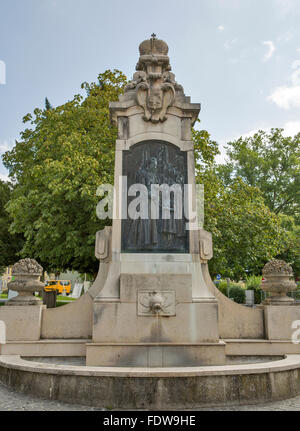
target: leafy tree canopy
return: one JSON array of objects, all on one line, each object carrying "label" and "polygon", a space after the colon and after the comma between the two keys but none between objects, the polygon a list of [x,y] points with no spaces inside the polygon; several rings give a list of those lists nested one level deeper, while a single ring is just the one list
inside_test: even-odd
[{"label": "leafy tree canopy", "polygon": [[204,228],[212,233],[213,237],[214,256],[209,265],[212,277],[219,273],[224,277],[228,277],[236,280],[249,274],[259,274],[264,264],[282,250],[284,239],[284,230],[281,226],[279,217],[268,208],[259,189],[248,185],[242,179],[237,179],[229,185],[225,185],[217,174],[217,168],[213,165],[198,173],[196,182],[204,184],[205,201],[204,205],[205,215]]},{"label": "leafy tree canopy", "polygon": [[110,124],[108,102],[117,100],[127,81],[122,72],[109,70],[99,75],[97,83],[84,83],[81,87],[87,91],[87,98],[77,95],[70,101],[50,110],[35,109],[33,114],[27,114],[23,121],[31,125],[21,133],[21,138],[12,150],[4,154],[3,161],[9,172],[10,176],[17,184],[12,193],[12,197],[6,209],[13,218],[11,231],[15,233],[24,233],[25,243],[21,250],[21,255],[37,258],[45,268],[51,270],[72,268],[81,272],[97,272],[98,266],[94,253],[95,232],[104,227],[104,222],[99,220],[96,215],[96,206],[99,200],[95,193],[100,184],[108,183],[113,184],[114,159],[114,148],[118,130]]},{"label": "leafy tree canopy", "polygon": [[300,209],[300,133],[293,137],[287,137],[283,136],[283,129],[273,128],[270,133],[260,131],[252,137],[240,138],[238,140],[228,143],[228,152],[229,162],[219,168],[218,172],[227,184],[229,184],[239,177],[248,184],[259,188],[263,195],[266,203],[269,207],[271,211],[292,215],[299,215]]},{"label": "leafy tree canopy", "polygon": [[285,233],[281,250],[276,257],[281,258],[292,264],[295,274],[300,276],[300,151],[300,133],[292,137],[283,136],[283,129],[275,128],[268,133],[260,130],[253,137],[241,138],[228,144],[228,162],[217,168],[217,174],[225,184],[231,185],[240,177],[246,184],[259,188],[266,204],[272,212],[278,214],[282,228]]},{"label": "leafy tree canopy", "polygon": [[8,231],[12,220],[10,219],[9,214],[5,211],[5,207],[9,200],[12,194],[13,186],[11,183],[0,180],[0,272],[3,273],[5,267],[14,264],[19,258],[18,254],[22,247],[24,242],[23,235],[21,234],[12,234]]},{"label": "leafy tree canopy", "polygon": [[[109,70],[99,75],[97,83],[82,83],[82,88],[86,90],[87,96],[75,95],[71,101],[55,108],[37,109],[24,117],[24,122],[29,124],[12,150],[4,154],[3,161],[16,185],[6,208],[12,218],[11,229],[12,234],[24,234],[25,242],[20,248],[22,256],[34,257],[48,270],[74,269],[80,272],[95,273],[99,267],[94,255],[95,233],[109,221],[100,221],[96,215],[96,206],[99,199],[95,193],[100,184],[113,183],[115,141],[117,137],[117,129],[110,123],[108,103],[118,99],[127,81],[122,72]],[[264,263],[282,251],[285,239],[283,234],[285,229],[280,222],[280,218],[264,202],[265,195],[258,181],[251,183],[238,170],[237,164],[220,168],[215,167],[214,160],[219,151],[217,143],[213,141],[207,131],[193,129],[197,181],[205,185],[205,228],[213,233],[215,258],[211,261],[211,273],[221,272],[223,276],[237,278],[245,274],[246,269],[250,272],[259,273]]]}]

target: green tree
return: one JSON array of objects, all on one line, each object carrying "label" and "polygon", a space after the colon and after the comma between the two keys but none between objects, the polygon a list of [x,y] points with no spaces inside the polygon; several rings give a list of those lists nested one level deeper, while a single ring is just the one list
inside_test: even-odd
[{"label": "green tree", "polygon": [[11,183],[0,180],[0,272],[2,273],[6,266],[14,264],[19,258],[18,253],[22,248],[24,241],[23,234],[12,234],[9,232],[9,228],[12,221],[5,209],[5,205],[6,206],[12,194],[13,186]]},{"label": "green tree", "polygon": [[225,168],[220,175],[219,168],[215,163],[215,157],[218,152],[217,144],[212,140],[207,132],[201,131],[193,134],[196,151],[196,182],[204,185],[204,209],[205,213],[204,228],[212,233],[213,237],[214,257],[209,264],[212,275],[219,273],[224,277],[229,277],[237,280],[241,277],[245,277],[247,273],[259,274],[265,262],[275,256],[284,249],[285,244],[284,239],[285,230],[281,226],[280,217],[269,209],[259,188],[248,184],[240,178],[231,178],[229,173],[230,182],[225,175]]},{"label": "green tree", "polygon": [[235,141],[228,143],[228,151],[229,163],[219,167],[218,172],[229,185],[236,178],[241,177],[243,181],[251,186],[258,187],[261,191],[266,203],[272,211],[278,214],[281,213],[292,215],[300,215],[300,133],[293,137],[287,137],[283,136],[283,129],[273,128],[270,133],[262,131],[257,132],[253,137],[241,138]]},{"label": "green tree", "polygon": [[228,277],[236,280],[249,274],[259,274],[264,264],[282,250],[284,238],[284,231],[281,227],[279,217],[268,208],[259,189],[245,184],[240,178],[228,186],[224,186],[214,171],[210,170],[205,172],[202,177],[205,193],[205,229],[212,232],[214,244],[214,257],[209,264],[212,275],[219,273],[224,277]]},{"label": "green tree", "polygon": [[104,227],[105,221],[100,221],[96,215],[96,206],[99,200],[95,193],[99,185],[106,183],[113,184],[114,151],[117,129],[110,124],[108,102],[117,100],[128,80],[119,70],[109,71],[99,75],[97,83],[84,83],[81,87],[87,91],[87,98],[76,94],[71,101],[50,110],[35,109],[33,114],[27,114],[23,121],[32,125],[21,133],[21,140],[17,141],[15,147],[3,155],[3,163],[8,168],[10,177],[17,183],[6,209],[12,217],[11,232],[24,234],[25,242],[21,250],[21,255],[33,257],[39,260],[46,269],[51,270],[71,268],[80,272],[96,273],[99,265],[94,256],[95,233]]},{"label": "green tree", "polygon": [[45,109],[48,110],[53,109],[52,106],[49,101],[47,97],[45,99]]},{"label": "green tree", "polygon": [[217,173],[225,184],[230,185],[240,177],[247,185],[258,187],[268,207],[279,216],[282,228],[285,233],[282,244],[282,249],[276,257],[281,258],[292,264],[295,274],[300,276],[300,151],[300,133],[292,137],[283,136],[283,129],[273,128],[269,133],[262,131],[257,132],[253,137],[243,138],[228,143],[228,152],[229,162],[218,167]]}]

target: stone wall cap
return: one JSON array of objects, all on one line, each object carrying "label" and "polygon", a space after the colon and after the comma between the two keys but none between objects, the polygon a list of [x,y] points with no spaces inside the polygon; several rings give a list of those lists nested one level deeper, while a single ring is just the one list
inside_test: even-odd
[{"label": "stone wall cap", "polygon": [[284,359],[269,362],[248,364],[236,365],[203,366],[197,367],[177,367],[155,368],[129,367],[100,367],[84,366],[56,365],[23,360],[19,355],[0,355],[0,367],[18,370],[28,372],[58,375],[98,376],[125,377],[166,377],[187,377],[227,375],[239,375],[256,374],[280,372],[300,368],[300,355],[286,355]]}]

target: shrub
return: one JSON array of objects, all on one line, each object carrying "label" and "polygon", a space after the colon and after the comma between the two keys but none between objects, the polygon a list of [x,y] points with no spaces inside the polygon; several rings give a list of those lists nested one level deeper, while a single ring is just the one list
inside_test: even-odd
[{"label": "shrub", "polygon": [[230,298],[236,302],[236,303],[243,304],[245,303],[246,296],[245,291],[240,285],[236,284],[231,284],[230,286],[230,290],[229,294]]},{"label": "shrub", "polygon": [[216,285],[217,287],[221,292],[223,294],[226,296],[227,296],[227,281],[225,280],[220,280],[220,282]]}]

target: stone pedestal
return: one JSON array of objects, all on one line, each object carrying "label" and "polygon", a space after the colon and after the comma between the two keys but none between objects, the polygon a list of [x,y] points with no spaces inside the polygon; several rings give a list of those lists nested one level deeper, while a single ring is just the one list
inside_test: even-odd
[{"label": "stone pedestal", "polygon": [[[220,364],[225,363],[225,344],[219,342],[218,321],[218,304],[215,298],[208,290],[202,276],[199,256],[197,261],[196,257],[189,254],[120,254],[119,274],[114,274],[119,281],[119,297],[113,300],[106,296],[108,285],[103,289],[94,302],[93,343],[87,345],[87,365],[112,366],[181,366],[188,364],[192,366]],[[157,313],[151,308],[153,304],[159,309]],[[111,276],[108,281],[115,277]]]},{"label": "stone pedestal", "polygon": [[[267,305],[264,306],[265,330],[266,334],[266,338],[270,340],[288,340],[293,341],[293,335],[300,326],[300,305],[283,305],[279,306]],[[298,335],[299,340],[300,342],[300,338]]]},{"label": "stone pedestal", "polygon": [[6,341],[36,341],[40,339],[41,329],[42,315],[42,311],[47,307],[43,305],[23,306],[16,305],[13,307],[6,307],[4,306],[0,307],[0,321],[4,321],[6,328]]}]

